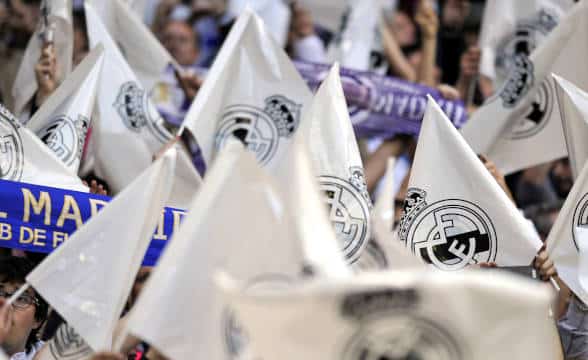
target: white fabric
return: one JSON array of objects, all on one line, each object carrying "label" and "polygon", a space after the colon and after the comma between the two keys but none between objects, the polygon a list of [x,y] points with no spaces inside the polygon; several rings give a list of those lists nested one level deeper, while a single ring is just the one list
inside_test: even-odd
[{"label": "white fabric", "polygon": [[[300,279],[306,266],[304,243],[299,240],[294,227],[294,217],[284,201],[277,183],[259,167],[252,154],[244,150],[242,144],[232,141],[222,150],[205,177],[201,190],[192,205],[180,228],[168,246],[142,292],[129,317],[128,331],[146,341],[170,359],[220,359],[241,354],[246,347],[245,338],[232,314],[215,289],[212,276],[217,269],[228,269],[251,287],[266,287],[283,288]],[[191,341],[186,341],[186,334],[190,334]]]},{"label": "white fabric", "polygon": [[176,164],[173,185],[170,196],[166,204],[166,206],[182,209],[188,209],[192,203],[202,183],[202,178],[192,163],[186,152],[179,144],[175,146],[178,158]]},{"label": "white fabric", "polygon": [[347,262],[353,263],[361,254],[370,238],[371,232],[370,213],[372,206],[365,180],[363,166],[347,107],[339,74],[339,65],[335,64],[319,88],[313,100],[309,111],[304,115],[300,129],[302,134],[308,143],[313,167],[318,177],[320,185],[329,214],[329,218],[334,228]]},{"label": "white fabric", "polygon": [[256,13],[263,21],[270,34],[283,49],[287,45],[288,35],[290,28],[291,12],[287,3],[282,1],[266,0],[228,0],[226,12],[230,17],[236,17],[244,11],[248,7]]},{"label": "white fabric", "polygon": [[239,137],[256,156],[259,162],[271,169],[278,165],[289,148],[300,122],[302,112],[312,99],[312,95],[306,84],[282,48],[272,38],[257,15],[246,8],[233,26],[190,109],[179,132],[188,130],[194,135],[201,149],[204,160],[207,164],[211,163],[216,153],[233,135]]},{"label": "white fabric", "polygon": [[514,56],[518,53],[525,51],[531,52],[544,41],[546,37],[561,20],[574,3],[574,0],[488,0],[485,4],[479,43],[482,54],[480,65],[480,73],[493,80],[496,89],[504,82],[513,66]]},{"label": "white fabric", "polygon": [[524,61],[524,56],[519,56],[519,62],[526,65],[516,67],[496,96],[490,99],[483,107],[476,111],[461,131],[477,153],[483,153],[493,160],[499,169],[505,174],[560,158],[567,155],[559,108],[557,102],[553,82],[549,75],[552,71],[565,78],[572,79],[583,89],[588,89],[588,69],[578,61],[588,56],[588,45],[581,39],[588,38],[588,3],[582,2],[573,8],[530,56],[530,62]]},{"label": "white fabric", "polygon": [[36,134],[74,174],[78,173],[87,133],[91,123],[99,80],[101,73],[104,50],[102,46],[96,46],[57,89],[43,104],[27,124],[25,126]]},{"label": "white fabric", "polygon": [[164,121],[148,97],[148,92],[142,87],[130,66],[125,60],[94,9],[89,2],[85,2],[85,9],[90,47],[94,47],[101,43],[105,48],[103,69],[98,92],[97,104],[100,116],[94,124],[92,135],[93,139],[93,152],[96,173],[106,180],[115,194],[119,192],[151,164],[153,155],[163,147],[172,137],[163,125]]},{"label": "white fabric", "polygon": [[569,156],[570,164],[573,172],[574,178],[577,178],[588,158],[588,94],[569,81],[556,75],[552,75],[554,79],[559,109],[560,109],[566,144]]},{"label": "white fabric", "polygon": [[298,286],[279,292],[262,289],[251,291],[239,286],[237,291],[233,282],[221,277],[219,282],[226,292],[245,330],[249,333],[255,358],[290,360],[390,359],[483,360],[524,359],[555,359],[558,349],[548,322],[548,311],[552,297],[549,286],[510,275],[492,272],[470,271],[452,274],[411,270],[403,272],[384,272],[359,275],[353,278],[337,280],[319,280],[305,286]]},{"label": "white fabric", "polygon": [[329,47],[328,55],[331,62],[336,61],[340,62],[343,67],[359,70],[366,71],[370,69],[371,52],[373,47],[382,9],[380,0],[364,0],[352,2],[348,18],[342,31],[334,40]]},{"label": "white fabric", "polygon": [[[129,6],[128,1],[118,0],[89,0],[85,2],[91,4],[99,15],[108,32],[122,51],[123,55],[144,88],[150,92],[164,74],[166,67],[170,64],[177,64],[153,33],[143,22],[141,16]],[[139,3],[135,0],[134,3]]]},{"label": "white fabric", "polygon": [[577,227],[574,229],[575,233],[575,237],[577,240],[579,253],[578,274],[578,280],[584,292],[588,292],[588,227],[582,227]]},{"label": "white fabric", "polygon": [[0,104],[0,159],[0,178],[4,180],[16,181],[86,192],[89,190],[74,173],[64,165],[46,145],[30,130],[22,126],[14,116]]},{"label": "white fabric", "polygon": [[372,215],[372,226],[375,236],[371,240],[378,243],[384,254],[387,261],[386,268],[396,270],[401,270],[411,268],[423,268],[423,262],[416,256],[406,249],[399,240],[397,231],[393,231],[394,227],[395,212],[394,201],[394,188],[395,184],[394,177],[396,162],[396,158],[390,158],[388,161],[386,174],[383,178],[383,188],[376,202]]},{"label": "white fabric", "polygon": [[27,276],[26,280],[80,335],[94,351],[106,351],[112,349],[113,332],[124,306],[162,211],[171,189],[170,179],[174,173],[176,161],[176,155],[173,149],[156,162],[100,211],[82,226],[65,242],[52,253]]},{"label": "white fabric", "polygon": [[[49,23],[52,28],[57,65],[57,79],[59,83],[71,72],[73,53],[73,45],[72,4],[71,0],[46,0],[49,7]],[[38,62],[41,55],[43,43],[40,35],[42,18],[40,18],[38,29],[34,32],[29,41],[14,83],[12,90],[12,94],[14,102],[14,113],[21,119],[24,115],[26,105],[30,102],[37,91],[38,87],[34,70]]]},{"label": "white fabric", "polygon": [[348,7],[348,0],[323,0],[319,1],[313,0],[299,0],[300,5],[310,11],[314,22],[330,31],[330,32],[335,33],[339,31],[341,27],[343,16]]},{"label": "white fabric", "polygon": [[584,290],[579,281],[580,274],[578,273],[580,264],[580,243],[585,237],[576,235],[575,229],[579,227],[584,227],[588,226],[588,186],[588,167],[584,166],[568,195],[550,232],[546,241],[546,247],[550,258],[554,263],[559,276],[574,293],[586,304],[588,303],[588,291]]},{"label": "white fabric", "polygon": [[484,262],[494,262],[501,266],[520,266],[529,264],[542,244],[540,240],[508,197],[432,98],[430,96],[423,121],[411,173],[403,217],[400,228],[400,237],[413,253],[419,254],[428,262],[443,270],[459,270],[469,265]]}]

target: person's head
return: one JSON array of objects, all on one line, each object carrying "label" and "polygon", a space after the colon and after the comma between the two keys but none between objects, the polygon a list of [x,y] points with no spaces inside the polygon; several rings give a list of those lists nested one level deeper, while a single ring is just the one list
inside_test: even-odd
[{"label": "person's head", "polygon": [[565,199],[572,187],[573,183],[573,176],[571,167],[568,158],[555,161],[551,170],[550,174],[550,178],[553,186],[556,192],[560,198]]},{"label": "person's head", "polygon": [[169,21],[164,27],[162,31],[161,38],[164,47],[169,51],[172,56],[180,65],[187,66],[193,65],[198,58],[199,52],[198,38],[192,27],[188,23],[181,21]]},{"label": "person's head", "polygon": [[418,31],[414,21],[408,13],[403,11],[396,11],[393,16],[392,21],[391,28],[396,40],[401,48],[413,46],[417,44],[418,40]]},{"label": "person's head", "polygon": [[[46,319],[48,310],[48,304],[30,288],[12,304],[14,310],[13,315],[13,324],[3,343],[1,344],[3,349],[10,355],[24,351],[28,352],[37,341],[37,331]],[[0,260],[0,297],[8,298],[25,283],[25,279],[29,272],[33,270],[34,266],[28,259],[17,257],[2,257]]]},{"label": "person's head", "polygon": [[73,63],[76,67],[84,58],[88,54],[89,48],[89,43],[86,30],[86,22],[85,15],[83,11],[74,11],[73,14],[73,56]]},{"label": "person's head", "polygon": [[40,14],[40,10],[41,0],[8,0],[9,15],[7,21],[13,30],[22,32],[29,36],[35,31]]}]

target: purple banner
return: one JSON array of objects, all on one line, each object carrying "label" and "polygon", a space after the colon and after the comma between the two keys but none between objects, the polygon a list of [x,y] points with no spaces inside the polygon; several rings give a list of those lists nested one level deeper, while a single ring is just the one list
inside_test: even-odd
[{"label": "purple banner", "polygon": [[[461,127],[467,119],[467,113],[462,101],[453,101],[444,99],[438,90],[424,86],[370,72],[365,72],[342,68],[340,74],[352,122],[358,138],[370,137],[389,138],[397,134],[403,134],[418,135],[427,102],[426,94],[432,96],[457,128]],[[317,89],[322,81],[327,75],[330,68],[329,65],[300,62],[294,63],[302,76],[313,90]]]}]

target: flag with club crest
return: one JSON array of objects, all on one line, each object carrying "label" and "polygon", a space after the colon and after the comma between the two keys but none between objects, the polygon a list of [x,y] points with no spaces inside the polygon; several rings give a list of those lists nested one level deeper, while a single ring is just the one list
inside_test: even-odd
[{"label": "flag with club crest", "polygon": [[488,0],[485,4],[479,43],[482,54],[480,62],[480,73],[493,81],[496,89],[505,81],[516,62],[516,56],[524,53],[529,54],[544,41],[547,36],[561,21],[574,4],[575,0],[522,0],[518,1],[506,0]]},{"label": "flag with club crest", "polygon": [[74,172],[67,168],[65,164],[31,131],[23,126],[9,111],[0,104],[0,179],[55,187],[86,192],[89,190]]},{"label": "flag with club crest", "polygon": [[458,132],[433,99],[429,97],[411,172],[399,233],[400,238],[412,252],[420,256],[428,263],[442,270],[458,270],[470,265],[493,262],[500,266],[520,266],[530,264],[542,244],[537,234]]},{"label": "flag with club crest", "polygon": [[[236,274],[252,288],[267,287],[280,289],[289,286],[307,274],[307,267],[305,243],[300,241],[295,230],[294,217],[285,201],[275,180],[260,167],[251,153],[245,150],[239,142],[231,141],[222,149],[205,178],[202,186],[179,230],[169,244],[131,312],[127,326],[128,332],[146,341],[167,357],[175,359],[199,358],[204,359],[237,358],[247,352],[247,335],[243,333],[231,310],[222,300],[214,286],[213,275],[217,268],[229,269]],[[186,334],[190,334],[191,341],[186,341]],[[317,237],[315,243],[325,241]]]},{"label": "flag with club crest", "polygon": [[553,74],[558,103],[561,114],[562,122],[570,163],[574,177],[577,178],[588,158],[588,144],[586,140],[588,139],[588,94],[569,81],[563,78]]},{"label": "flag with club crest", "polygon": [[35,356],[35,360],[89,360],[94,353],[92,349],[76,331],[74,328],[63,322],[57,329],[54,335],[39,351]]},{"label": "flag with club crest", "polygon": [[584,294],[588,294],[588,227],[582,226],[575,228],[575,236],[577,240],[579,255],[578,270],[578,280]]},{"label": "flag with club crest", "polygon": [[96,169],[96,173],[107,181],[114,193],[121,191],[124,187],[136,178],[151,163],[153,155],[173,138],[164,125],[164,121],[152,103],[145,88],[140,84],[131,68],[124,58],[94,9],[89,3],[85,3],[85,8],[89,40],[92,48],[101,43],[104,47],[104,58],[102,75],[100,81],[97,100],[99,117],[94,123],[92,134],[93,140],[93,153]]},{"label": "flag with club crest", "polygon": [[363,166],[347,107],[339,75],[339,65],[335,64],[317,92],[308,111],[303,118],[300,130],[308,144],[313,167],[318,177],[321,191],[324,195],[329,214],[329,218],[341,245],[345,257],[351,264],[358,259],[370,239],[371,232],[370,213],[372,205],[365,180]]},{"label": "flag with club crest", "polygon": [[511,275],[491,272],[471,271],[450,274],[439,272],[409,270],[393,272],[366,273],[345,279],[319,279],[314,282],[293,286],[278,292],[268,289],[245,289],[244,285],[228,276],[216,276],[217,282],[224,291],[244,329],[248,333],[254,358],[267,359],[299,360],[412,359],[457,360],[478,359],[490,360],[513,359],[555,359],[559,349],[548,322],[548,312],[552,296],[548,286]]},{"label": "flag with club crest", "polygon": [[144,24],[140,15],[130,7],[129,2],[122,0],[85,0],[95,9],[108,32],[118,46],[126,60],[137,77],[143,88],[150,92],[161,79],[165,72],[166,67],[171,64],[176,65],[175,61],[149,28]]},{"label": "flag with club crest", "polygon": [[28,117],[27,105],[31,102],[38,88],[35,72],[35,67],[39,60],[45,43],[52,43],[55,48],[57,67],[57,81],[60,82],[71,72],[73,52],[72,0],[42,0],[41,5],[39,24],[29,41],[12,89],[12,94],[15,114],[21,119]]},{"label": "flag with club crest", "polygon": [[302,114],[312,98],[311,92],[285,52],[268,33],[260,18],[249,9],[245,9],[233,26],[206,78],[185,119],[180,132],[189,131],[195,138],[200,147],[205,163],[210,164],[218,151],[231,137],[236,137],[242,141],[264,167],[271,169],[281,162],[299,128]]},{"label": "flag with club crest", "polygon": [[386,173],[383,179],[384,185],[376,201],[371,217],[372,229],[372,236],[370,241],[356,264],[360,270],[389,269],[400,270],[410,268],[421,268],[425,266],[420,259],[405,248],[398,238],[398,234],[394,229],[395,210],[394,207],[394,171],[396,162],[394,157],[388,160]]},{"label": "flag with club crest", "polygon": [[271,29],[271,35],[282,48],[286,47],[290,28],[291,12],[288,4],[280,1],[262,0],[229,0],[227,4],[227,15],[235,17],[243,12],[247,7],[256,13],[261,18],[268,29]]},{"label": "flag with club crest", "polygon": [[579,270],[581,254],[583,250],[583,243],[586,239],[585,235],[586,231],[582,229],[588,226],[588,167],[584,166],[568,195],[550,232],[546,241],[546,248],[550,258],[554,263],[560,277],[566,284],[584,303],[588,303],[588,293],[580,283],[579,276]]},{"label": "flag with club crest", "polygon": [[[143,173],[98,213],[76,231],[71,237],[52,253],[27,276],[26,280],[64,319],[87,343],[93,351],[112,350],[113,333],[149,244],[165,203],[169,196],[177,158],[176,150],[170,150]],[[129,211],[129,204],[132,204],[133,211]],[[77,221],[74,215],[70,221]]]},{"label": "flag with club crest", "polygon": [[88,130],[91,125],[97,90],[101,72],[103,56],[103,47],[99,45],[90,52],[87,56],[44,103],[25,126],[35,133],[74,174],[78,172]]},{"label": "flag with club crest", "polygon": [[588,37],[588,2],[581,2],[574,7],[537,48],[528,56],[523,52],[515,56],[515,63],[507,80],[497,92],[483,107],[476,111],[462,129],[462,133],[477,153],[482,153],[492,160],[503,173],[509,173],[566,156],[567,152],[558,104],[553,83],[549,73],[554,72],[563,77],[573,79],[580,88],[588,88],[588,70],[578,64],[578,60],[588,56],[588,44],[582,40]]}]

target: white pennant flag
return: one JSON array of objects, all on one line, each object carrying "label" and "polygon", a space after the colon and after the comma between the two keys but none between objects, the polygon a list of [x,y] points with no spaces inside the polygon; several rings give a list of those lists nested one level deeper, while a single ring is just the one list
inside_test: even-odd
[{"label": "white pennant flag", "polygon": [[118,192],[137,177],[152,162],[152,156],[170,140],[172,136],[163,125],[164,121],[150,100],[147,92],[138,82],[137,78],[124,58],[93,8],[89,3],[85,3],[86,18],[90,44],[93,48],[101,42],[105,49],[103,69],[97,99],[100,116],[93,128],[94,153],[97,174],[106,179],[114,193]]},{"label": "white pennant flag", "polygon": [[303,8],[308,9],[311,13],[315,23],[333,33],[335,33],[341,29],[344,17],[348,8],[348,1],[334,0],[324,0],[320,1],[312,0],[300,0],[299,2]]},{"label": "white pennant flag", "polygon": [[564,77],[574,79],[580,87],[588,89],[588,72],[577,61],[588,56],[588,47],[582,39],[588,38],[588,3],[582,2],[573,8],[532,54],[528,58],[524,53],[515,56],[515,65],[508,79],[496,95],[474,114],[462,129],[462,133],[477,153],[482,153],[488,156],[502,172],[507,174],[518,170],[564,157],[567,153],[561,119],[553,83],[549,73],[554,72]]},{"label": "white pennant flag", "polygon": [[552,295],[548,286],[505,274],[470,271],[454,274],[414,271],[371,273],[361,274],[349,279],[335,280],[320,279],[313,283],[293,287],[277,292],[266,289],[237,289],[229,277],[217,277],[219,285],[226,289],[227,297],[236,310],[236,314],[246,332],[250,334],[251,346],[256,359],[307,360],[403,359],[465,360],[540,359],[555,359],[558,349],[553,340],[551,330],[546,324]]},{"label": "white pennant flag", "polygon": [[332,223],[346,259],[351,263],[357,260],[370,239],[371,232],[370,213],[372,206],[365,179],[363,166],[347,107],[339,75],[339,65],[335,64],[317,92],[310,108],[303,118],[300,131],[308,143],[314,169],[319,178],[320,188],[324,196],[329,213],[329,218]]},{"label": "white pennant flag", "polygon": [[26,127],[36,134],[74,174],[78,172],[88,130],[90,126],[95,103],[96,95],[102,67],[103,53],[103,46],[98,46],[92,50],[51,96],[44,103],[27,124]]},{"label": "white pennant flag", "polygon": [[554,74],[553,77],[555,84],[558,104],[561,114],[567,148],[570,162],[574,178],[577,178],[588,158],[588,119],[588,94],[570,82]]},{"label": "white pennant flag", "polygon": [[175,146],[178,155],[176,166],[175,168],[174,181],[170,196],[165,206],[167,206],[185,210],[189,208],[193,201],[202,183],[202,179],[199,173],[198,173],[185,150],[179,146]]},{"label": "white pennant flag", "polygon": [[123,55],[142,85],[149,93],[164,74],[167,66],[176,63],[168,52],[147,26],[143,22],[140,16],[124,0],[86,0],[99,15],[108,32],[119,47]]},{"label": "white pennant flag", "polygon": [[226,16],[235,17],[243,12],[247,7],[257,13],[266,25],[268,29],[271,29],[271,35],[283,49],[285,48],[288,42],[288,34],[290,29],[291,13],[289,6],[287,3],[281,1],[261,0],[229,0],[227,5]]},{"label": "white pennant flag", "polygon": [[482,55],[480,62],[480,73],[493,80],[496,89],[504,82],[515,65],[515,57],[522,53],[530,54],[562,20],[567,12],[574,5],[575,0],[488,0],[485,4],[479,43]]},{"label": "white pennant flag", "polygon": [[[251,287],[283,288],[298,280],[303,274],[306,264],[302,243],[298,239],[292,223],[293,217],[280,195],[280,191],[273,179],[262,170],[254,158],[240,143],[233,141],[222,150],[206,176],[201,189],[177,233],[169,244],[132,310],[127,324],[129,332],[146,341],[167,357],[173,359],[210,359],[233,358],[242,353],[246,347],[246,338],[229,307],[222,301],[213,283],[213,274],[219,268],[228,269]],[[186,333],[192,339],[187,342]]]},{"label": "white pennant flag", "polygon": [[365,250],[359,260],[357,266],[363,270],[369,270],[375,268],[369,264],[378,263],[377,259],[382,257],[385,261],[382,266],[378,266],[379,269],[388,269],[401,270],[409,268],[423,268],[424,265],[420,258],[412,254],[399,240],[397,231],[394,231],[394,221],[395,217],[394,200],[394,171],[396,162],[394,157],[388,160],[386,173],[383,178],[384,184],[382,191],[380,193],[371,216],[373,235]]},{"label": "white pennant flag", "polygon": [[12,89],[12,94],[14,102],[14,112],[19,118],[23,117],[26,105],[31,101],[38,88],[34,70],[37,63],[41,55],[43,43],[42,34],[51,34],[48,40],[52,42],[55,49],[56,58],[58,70],[56,75],[59,83],[71,72],[73,53],[73,45],[72,4],[71,0],[43,0],[44,10],[42,8],[41,12],[46,11],[48,14],[48,24],[43,24],[43,15],[41,13],[39,26],[29,41]]},{"label": "white pennant flag", "polygon": [[0,179],[42,185],[86,192],[89,190],[77,176],[69,169],[63,163],[33,132],[22,126],[16,118],[5,108],[0,103]]},{"label": "white pennant flag", "polygon": [[[553,260],[558,272],[559,276],[568,286],[584,303],[588,303],[588,291],[584,290],[579,280],[580,253],[584,250],[580,240],[586,240],[585,233],[582,228],[588,227],[588,167],[584,166],[568,195],[550,232],[546,241],[546,248],[551,260]],[[577,229],[582,233],[581,237],[576,233]]]},{"label": "white pennant flag", "polygon": [[[172,150],[155,163],[98,213],[82,226],[65,242],[31,272],[26,279],[35,289],[89,345],[95,351],[111,350],[113,332],[129,294],[136,275],[150,242],[162,210],[169,195],[176,162],[176,153]],[[68,202],[67,195],[65,202],[74,210],[76,205],[72,197]],[[132,204],[133,211],[129,212],[129,204]]]},{"label": "white pennant flag", "polygon": [[427,262],[443,270],[456,270],[482,262],[494,262],[501,266],[529,265],[541,246],[538,236],[458,132],[433,99],[429,97],[427,108],[423,121],[412,169],[399,232],[400,238],[412,252],[420,256]]},{"label": "white pennant flag", "polygon": [[204,160],[207,164],[211,163],[216,153],[233,136],[239,138],[255,154],[257,159],[262,165],[271,169],[282,161],[283,154],[287,151],[300,124],[301,115],[306,105],[310,103],[312,94],[285,52],[268,33],[261,20],[247,8],[233,26],[188,113],[180,131],[191,131],[201,148]]},{"label": "white pennant flag", "polygon": [[575,233],[575,238],[577,242],[579,254],[578,273],[578,280],[584,294],[588,294],[588,227],[583,226],[579,226],[574,229]]}]

